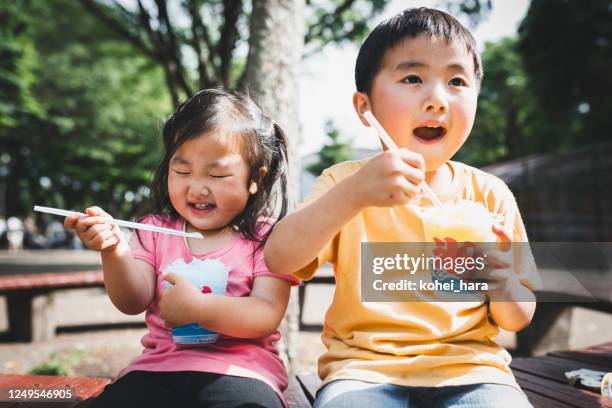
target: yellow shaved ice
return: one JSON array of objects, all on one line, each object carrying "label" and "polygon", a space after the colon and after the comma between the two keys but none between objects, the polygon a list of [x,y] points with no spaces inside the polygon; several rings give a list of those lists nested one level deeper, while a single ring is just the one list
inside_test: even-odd
[{"label": "yellow shaved ice", "polygon": [[421,218],[423,218],[426,240],[431,243],[435,238],[442,239],[449,237],[454,239],[459,242],[496,242],[498,237],[492,232],[492,227],[494,220],[490,212],[480,203],[464,200],[455,203],[446,205],[442,208],[434,208],[426,210]]}]

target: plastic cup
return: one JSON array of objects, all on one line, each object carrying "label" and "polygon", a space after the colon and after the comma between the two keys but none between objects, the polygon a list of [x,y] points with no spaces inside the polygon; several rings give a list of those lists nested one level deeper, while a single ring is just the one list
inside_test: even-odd
[{"label": "plastic cup", "polygon": [[[186,279],[199,289],[203,296],[209,294],[226,295],[229,271],[223,263],[214,259],[208,259],[206,260],[193,260],[193,262],[187,264],[182,259],[177,261],[164,270],[164,274],[172,272]],[[220,334],[203,327],[197,323],[192,323],[172,328],[172,337],[175,344],[206,344],[216,342]],[[172,285],[164,281],[164,288],[168,288]]]},{"label": "plastic cup", "polygon": [[492,229],[495,219],[491,213],[485,208],[483,204],[465,200],[452,204],[447,204],[442,208],[437,207],[429,209],[424,212],[422,217],[424,226],[425,238],[426,242],[447,242],[449,238],[460,243],[471,242],[469,243],[484,242],[497,242],[497,236]]},{"label": "plastic cup", "polygon": [[[446,205],[442,208],[432,208],[425,211],[423,218],[425,238],[428,243],[426,252],[436,257],[445,259],[449,257],[454,258],[471,258],[469,248],[475,249],[475,243],[493,243],[497,241],[497,235],[491,230],[495,219],[488,210],[480,203],[464,200]],[[433,277],[438,280],[445,281],[449,279],[453,280],[455,276],[467,277],[472,273],[453,269],[443,268],[433,270]],[[484,247],[488,244],[480,244],[480,249]]]}]

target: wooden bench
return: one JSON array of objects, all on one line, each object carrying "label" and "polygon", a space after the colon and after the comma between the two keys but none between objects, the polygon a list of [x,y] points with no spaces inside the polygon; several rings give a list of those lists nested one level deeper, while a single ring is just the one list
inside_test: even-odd
[{"label": "wooden bench", "polygon": [[23,408],[35,406],[44,406],[42,401],[34,403],[31,401],[15,400],[9,399],[9,389],[31,389],[42,390],[46,388],[61,389],[70,389],[73,394],[73,398],[46,402],[45,406],[56,408],[64,408],[73,407],[81,401],[98,395],[111,380],[104,378],[80,377],[50,376],[38,376],[10,374],[0,374],[0,407]]},{"label": "wooden bench", "polygon": [[44,303],[37,308],[32,302],[36,296],[47,295],[56,290],[98,287],[104,287],[103,274],[101,270],[88,270],[86,271],[39,273],[27,273],[16,275],[0,275],[0,295],[6,296],[9,328],[5,336],[7,341],[17,341],[26,342],[34,340],[44,340],[48,338],[49,331],[53,331],[52,318],[47,312],[50,306]]},{"label": "wooden bench", "polygon": [[547,352],[552,350],[569,348],[569,340],[572,321],[572,309],[578,307],[612,314],[612,302],[604,297],[606,292],[610,294],[612,289],[609,282],[599,282],[600,287],[604,289],[598,292],[592,289],[590,293],[594,293],[602,297],[587,297],[574,294],[548,291],[535,291],[537,306],[534,316],[528,327],[517,333],[517,348],[512,355],[526,357]]},{"label": "wooden bench", "polygon": [[[110,379],[102,378],[79,377],[51,376],[0,374],[0,408],[8,407],[15,408],[24,408],[33,406],[41,406],[40,403],[34,404],[30,401],[19,401],[15,400],[11,401],[8,397],[8,389],[33,389],[42,390],[46,388],[63,389],[71,389],[75,396],[69,400],[49,402],[45,406],[56,408],[68,408],[75,407],[83,401],[92,398],[101,393],[104,387],[110,383]],[[304,389],[296,377],[291,377],[289,381],[288,388],[284,392],[289,408],[310,408],[313,402],[308,399]]]},{"label": "wooden bench", "polygon": [[[518,382],[535,408],[584,408],[601,407],[612,408],[612,398],[602,397],[599,393],[569,385],[564,373],[568,371],[584,368],[600,371],[612,372],[612,342],[581,350],[556,351],[540,357],[522,358],[514,359],[510,366]],[[102,378],[19,375],[0,375],[0,389],[15,388],[72,388],[77,399],[60,404],[48,405],[58,408],[74,407],[79,401],[96,396],[110,380]],[[317,376],[312,374],[306,374],[291,377],[284,394],[290,408],[307,408],[312,406],[316,395],[316,391],[321,382]],[[24,408],[32,404],[27,402],[14,402],[10,404],[2,397],[0,401],[0,407]]]},{"label": "wooden bench", "polygon": [[[570,371],[582,368],[592,369],[597,371],[612,372],[612,342],[581,350],[552,352],[540,357],[520,358],[512,360],[511,367],[515,377],[530,401],[535,408],[586,408],[601,407],[612,408],[612,398],[603,397],[599,393],[569,385],[564,373]],[[317,389],[321,382],[316,375],[298,375],[297,380],[310,404],[314,401]]]}]

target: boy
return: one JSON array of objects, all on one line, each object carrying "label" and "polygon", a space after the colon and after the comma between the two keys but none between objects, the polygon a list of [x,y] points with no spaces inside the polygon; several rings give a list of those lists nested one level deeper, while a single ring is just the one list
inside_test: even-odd
[{"label": "boy", "polygon": [[363,112],[371,111],[400,148],[399,152],[386,151],[368,160],[341,163],[326,170],[315,184],[304,206],[278,223],[265,248],[266,263],[273,273],[293,272],[298,278],[309,279],[320,265],[328,261],[334,264],[336,283],[334,299],[326,315],[322,339],[328,350],[319,359],[319,375],[324,380],[314,407],[403,407],[412,404],[431,406],[454,406],[521,407],[530,406],[508,367],[510,355],[493,340],[501,328],[516,332],[529,324],[535,309],[534,296],[527,287],[532,285],[526,274],[507,273],[509,264],[499,257],[496,269],[488,271],[490,277],[497,276],[496,291],[505,302],[360,302],[360,242],[424,242],[423,223],[418,207],[429,203],[418,187],[424,179],[444,204],[463,199],[482,203],[491,212],[504,217],[504,225],[492,228],[501,241],[528,241],[514,197],[501,180],[464,164],[448,161],[466,141],[473,124],[482,73],[481,63],[473,37],[456,19],[441,11],[419,8],[406,10],[376,27],[361,46],[355,68],[357,91],[353,97],[354,108],[364,124]]}]

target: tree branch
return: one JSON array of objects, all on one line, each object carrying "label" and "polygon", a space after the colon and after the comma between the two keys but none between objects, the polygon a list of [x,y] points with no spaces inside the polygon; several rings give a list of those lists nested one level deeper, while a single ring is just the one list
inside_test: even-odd
[{"label": "tree branch", "polygon": [[327,13],[313,25],[309,26],[305,38],[305,43],[307,43],[321,34],[322,29],[331,25],[336,18],[340,19],[343,12],[349,9],[353,4],[355,0],[345,0],[342,4],[337,7],[333,12]]},{"label": "tree branch", "polygon": [[163,68],[168,89],[170,91],[173,102],[173,106],[178,106],[179,100],[178,92],[174,77],[169,67],[169,63],[165,51],[164,40],[160,33],[152,29],[151,24],[151,18],[148,12],[144,6],[141,0],[138,0],[139,16],[140,23],[147,33],[154,47],[156,60],[161,64]]},{"label": "tree branch", "polygon": [[232,54],[236,44],[238,31],[236,26],[242,7],[242,0],[224,0],[224,21],[222,33],[216,48],[221,60],[220,72],[222,81],[225,87],[229,87],[229,82],[231,67]]},{"label": "tree branch", "polygon": [[[95,0],[79,0],[82,6],[112,29],[146,55],[154,59],[156,59],[155,53],[147,44],[143,42],[139,35],[136,35],[128,29],[119,21],[104,10],[104,7],[100,6]],[[130,12],[122,8],[123,12],[128,13]]]},{"label": "tree branch", "polygon": [[154,0],[157,6],[161,24],[162,22],[166,29],[167,40],[165,43],[165,49],[171,62],[170,69],[176,80],[187,96],[192,96],[192,90],[186,80],[184,70],[183,64],[180,57],[181,51],[177,43],[176,38],[167,10],[167,4],[165,0]]},{"label": "tree branch", "polygon": [[191,34],[192,32],[191,44],[197,56],[198,62],[197,71],[198,69],[198,88],[200,89],[209,88],[211,81],[208,74],[208,70],[206,68],[209,63],[208,57],[204,54],[200,41],[200,34],[197,22],[199,18],[199,4],[196,4],[196,0],[190,0],[186,5],[187,10],[191,16]]}]

